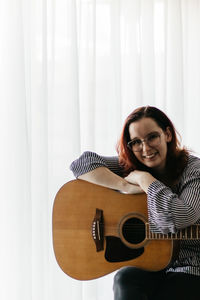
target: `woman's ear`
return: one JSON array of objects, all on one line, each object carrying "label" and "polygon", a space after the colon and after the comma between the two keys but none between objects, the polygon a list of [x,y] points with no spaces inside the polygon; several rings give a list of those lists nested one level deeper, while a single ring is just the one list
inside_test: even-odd
[{"label": "woman's ear", "polygon": [[171,128],[168,126],[166,129],[165,134],[166,138],[166,142],[171,142],[172,138]]}]

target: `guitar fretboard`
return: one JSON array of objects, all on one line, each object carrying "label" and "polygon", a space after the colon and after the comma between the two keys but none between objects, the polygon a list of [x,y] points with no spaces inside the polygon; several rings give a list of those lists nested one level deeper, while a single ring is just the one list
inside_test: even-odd
[{"label": "guitar fretboard", "polygon": [[149,227],[149,223],[147,223],[145,224],[146,230],[146,238],[150,240],[190,240],[196,240],[200,238],[200,225],[198,224],[196,224],[186,228],[180,230],[175,233],[161,234],[163,233],[155,233],[151,232]]}]

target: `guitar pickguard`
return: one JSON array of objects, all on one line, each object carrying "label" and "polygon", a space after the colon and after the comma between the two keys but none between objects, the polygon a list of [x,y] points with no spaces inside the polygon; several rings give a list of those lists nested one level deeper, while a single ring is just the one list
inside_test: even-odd
[{"label": "guitar pickguard", "polygon": [[144,247],[136,249],[133,249],[129,248],[125,245],[122,242],[119,238],[112,236],[107,236],[106,238],[106,242],[105,259],[109,262],[121,262],[131,260],[138,257],[142,255],[144,251]]}]

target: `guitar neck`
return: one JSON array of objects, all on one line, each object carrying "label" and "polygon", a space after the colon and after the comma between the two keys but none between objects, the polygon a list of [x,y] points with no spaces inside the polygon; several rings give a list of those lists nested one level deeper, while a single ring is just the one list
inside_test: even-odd
[{"label": "guitar neck", "polygon": [[149,227],[149,223],[147,223],[145,224],[146,228],[146,238],[150,240],[198,240],[200,237],[200,224],[196,224],[183,229],[181,229],[175,233],[161,234],[163,233],[155,233],[151,232]]}]

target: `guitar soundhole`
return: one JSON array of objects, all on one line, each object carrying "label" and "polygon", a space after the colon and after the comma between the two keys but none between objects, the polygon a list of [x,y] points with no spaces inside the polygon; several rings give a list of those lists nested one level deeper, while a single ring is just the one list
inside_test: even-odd
[{"label": "guitar soundhole", "polygon": [[137,218],[130,218],[123,224],[122,233],[126,241],[133,244],[138,244],[142,242],[145,238],[145,225],[143,221]]}]

